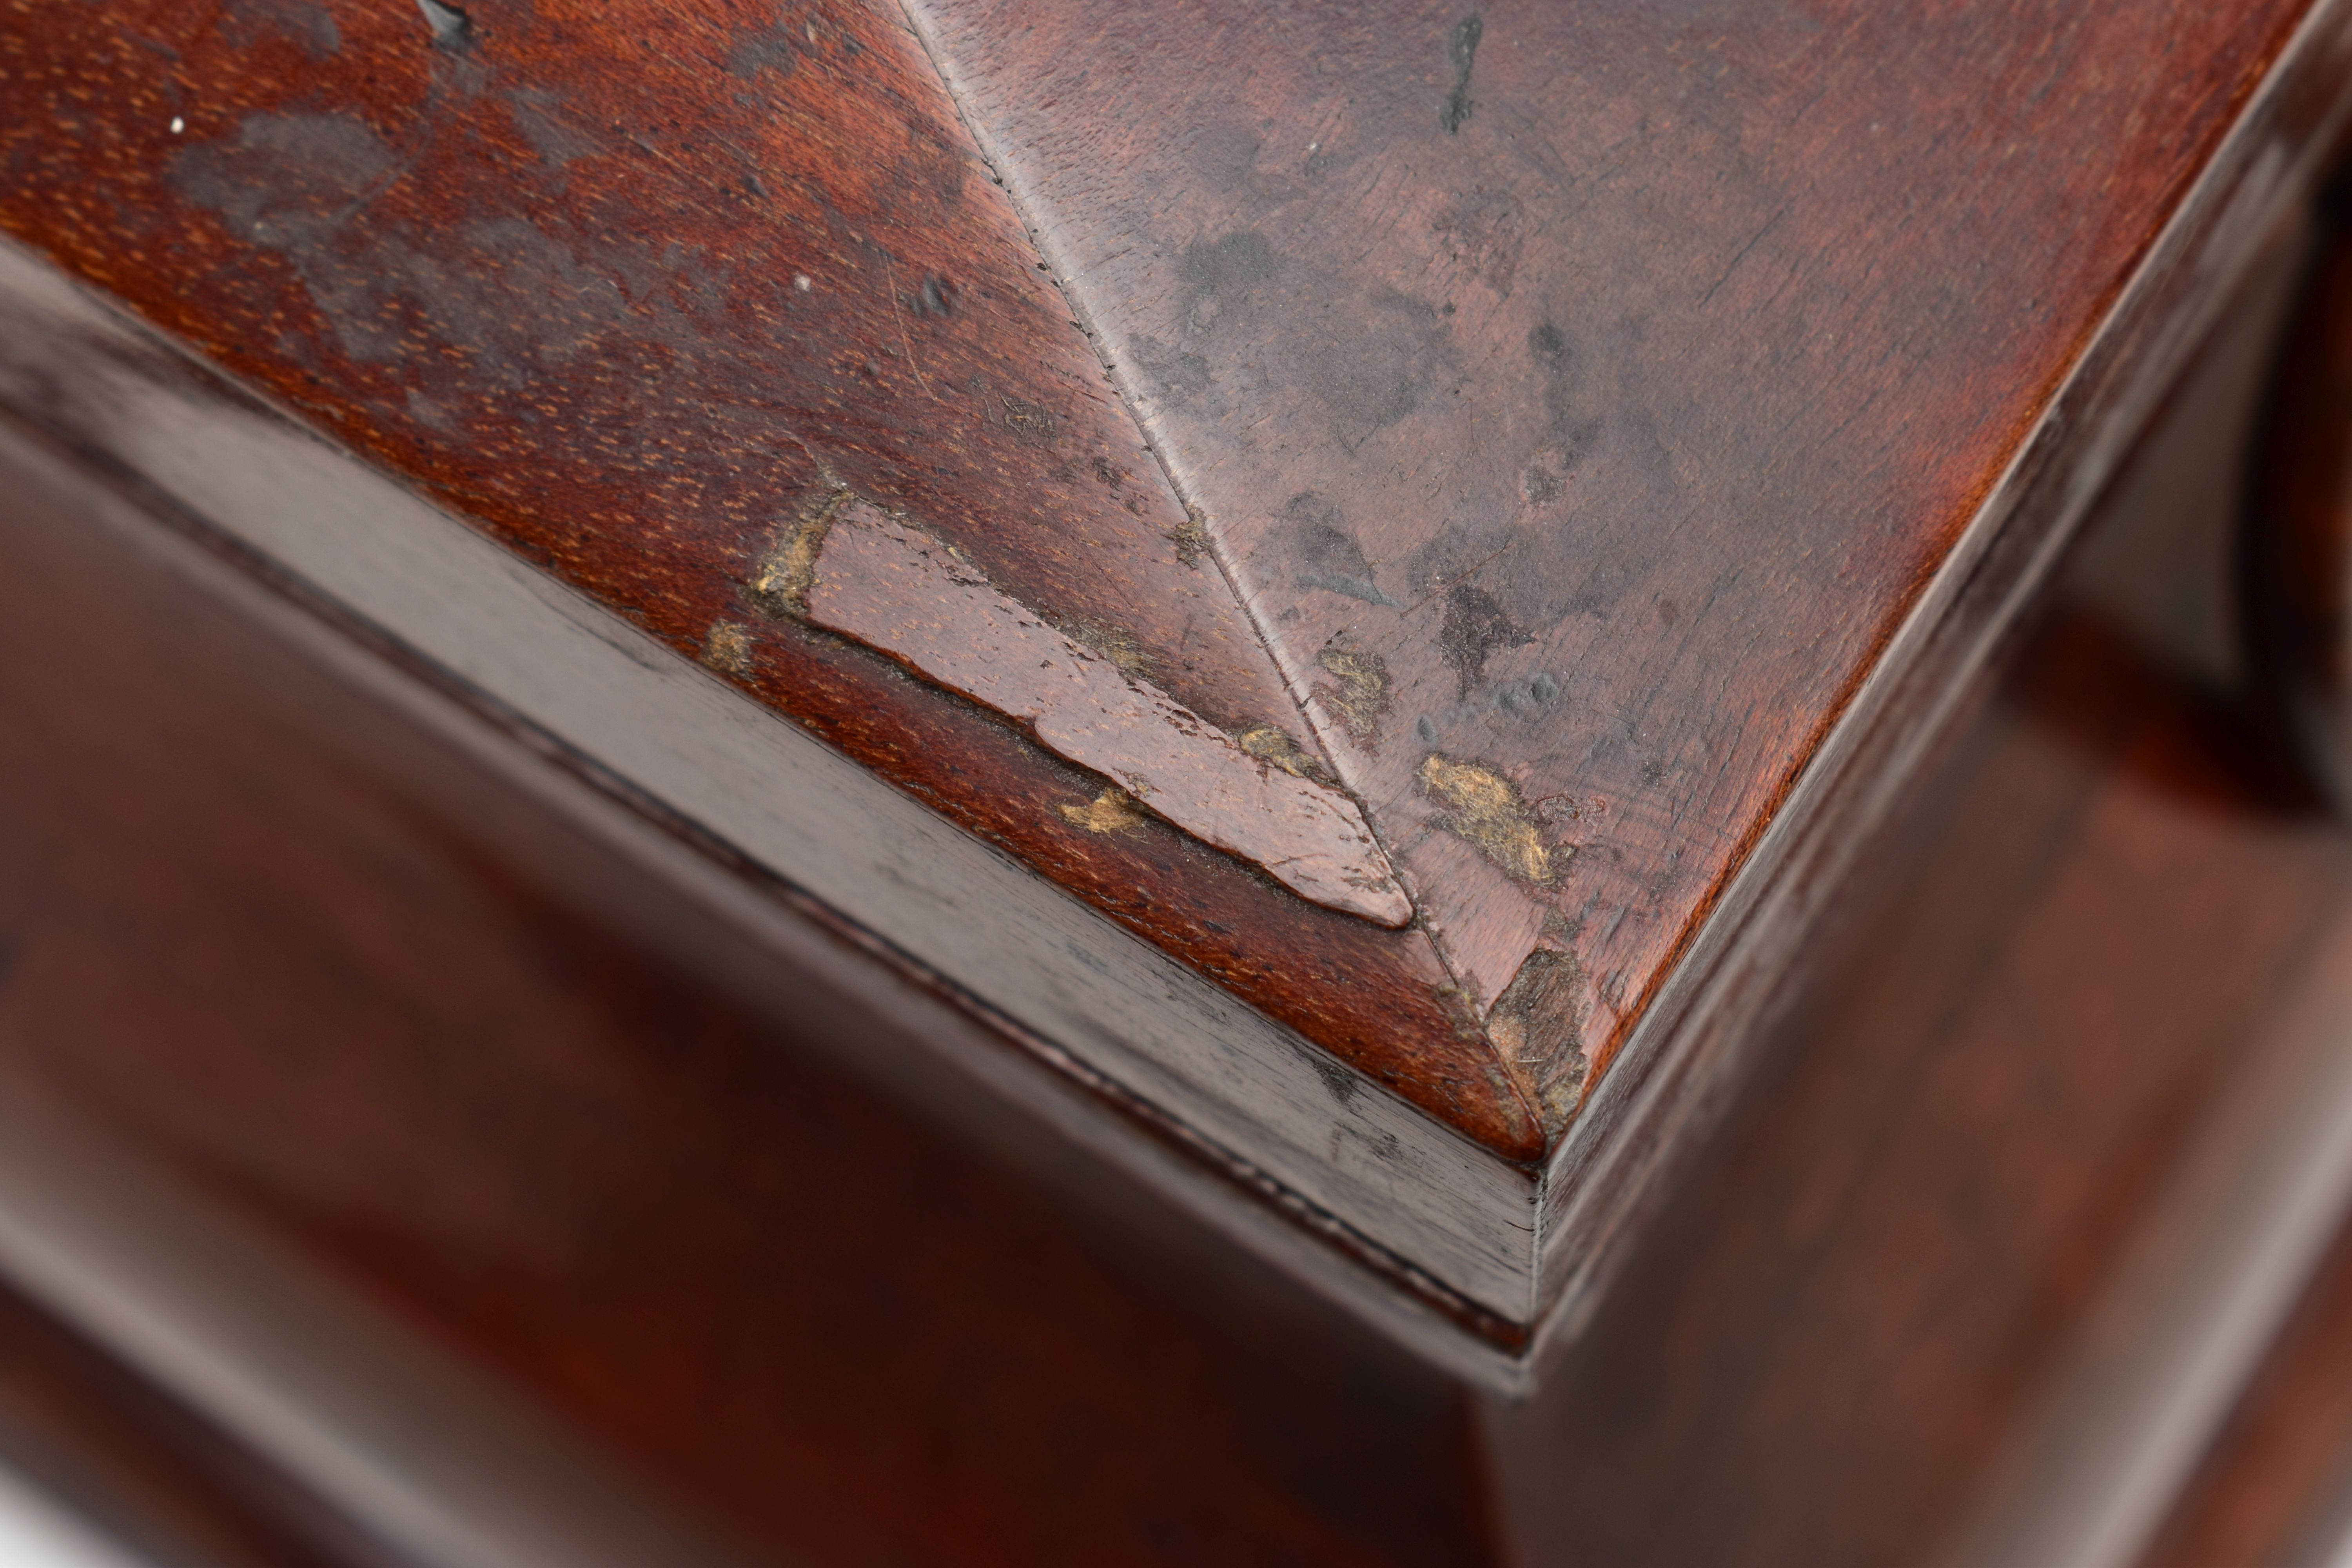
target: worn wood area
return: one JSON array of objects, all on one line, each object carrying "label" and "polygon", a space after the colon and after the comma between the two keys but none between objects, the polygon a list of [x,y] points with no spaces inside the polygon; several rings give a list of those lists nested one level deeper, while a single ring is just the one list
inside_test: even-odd
[{"label": "worn wood area", "polygon": [[[2189,1156],[2352,918],[2352,845],[2274,742],[2227,590],[2242,445],[2272,344],[2259,309],[2242,315],[2104,504],[2048,599],[1954,720],[1758,1020],[1760,1064],[1721,1135],[1646,1223],[1621,1282],[1539,1370],[1533,1397],[1484,1402],[940,1065],[1006,1045],[863,952],[808,934],[783,960],[436,729],[355,689],[16,475],[0,483],[0,1107],[63,1106],[455,1351],[749,1552],[772,1561],[1805,1563],[1905,1560],[1998,1504],[1987,1489]],[[1256,612],[1269,615],[1320,737],[1290,739],[1418,826],[1387,837],[1418,894],[1416,866],[1598,900],[1609,921],[1539,900],[1553,955],[1483,997],[1517,1084],[1487,1064],[1433,988],[1453,984],[1416,932],[1303,903],[1014,730],[822,628],[847,613],[787,548],[854,506],[805,451],[754,465],[711,387],[804,399],[772,426],[966,552],[987,593],[1036,610],[1068,659],[1183,646],[1118,641],[1086,579],[986,555],[1020,531],[957,488],[1001,458],[1023,486],[1058,461],[1041,426],[978,414],[971,469],[923,471],[869,396],[928,400],[952,337],[878,348],[828,403],[804,359],[658,331],[625,267],[607,268],[627,320],[519,350],[501,331],[583,310],[600,288],[553,265],[429,278],[435,203],[463,187],[477,216],[512,195],[567,237],[569,266],[625,251],[635,230],[587,227],[602,157],[634,211],[678,207],[669,185],[721,140],[638,135],[606,152],[550,153],[499,49],[605,70],[589,101],[699,103],[656,55],[698,59],[805,138],[815,79],[882,55],[900,72],[888,114],[907,123],[923,64],[902,37],[640,17],[639,36],[557,14],[279,8],[152,17],[173,53],[60,47],[30,120],[3,102],[1,221],[667,638],[1500,1149],[1538,1147],[1532,1100],[1573,1110],[1579,1081],[1559,1067],[1562,1018],[1598,1046],[1636,1008],[1739,835],[1678,836],[1769,807],[1774,758],[1791,767],[2046,390],[2273,41],[2279,15],[2078,11],[2023,54],[1894,13],[1769,39],[1738,17],[1601,29],[1622,52],[1504,47],[1515,28],[1569,26],[1493,12],[1350,35],[1360,170],[1267,189],[1284,125],[1213,179],[1211,137],[1158,164],[1141,116],[1097,162],[1196,225],[1154,256],[1070,268],[1173,278],[1175,359],[1136,356],[1114,333],[1186,499],[1198,504]],[[1359,176],[1419,216],[1381,243],[1453,246],[1439,389],[1529,418],[1462,481],[1465,510],[1412,519],[1372,457],[1453,438],[1445,405],[1323,396],[1378,385],[1392,342],[1284,339],[1323,236],[1325,185]],[[1441,174],[1490,129],[1530,142],[1553,105],[1606,97],[1664,171],[1647,205],[1598,173],[1444,224],[1380,126],[1426,110]],[[2280,1539],[2329,1486],[2323,1436],[2343,1413],[2273,1370],[2214,1458],[2247,1453],[2273,1489],[2191,1492],[2158,1551]],[[410,60],[341,112],[417,160],[349,212],[275,138],[331,75]],[[1044,78],[1195,110],[1238,58],[1234,103],[1318,58],[1309,49],[1193,48],[1190,71]],[[76,110],[212,58],[246,93],[210,140]],[[1133,578],[1188,584],[1199,537],[1141,468],[1070,494],[1139,521],[1171,552]],[[1396,250],[1333,274],[1355,318],[1425,323]],[[1005,161],[1061,263],[1087,232],[1087,203],[1055,205],[1053,145]],[[209,148],[283,244],[164,191]],[[1515,597],[1623,561],[1616,592],[1547,626]],[[945,238],[892,238],[867,312],[915,304],[892,280]],[[1563,407],[1599,422],[1573,463],[1540,374],[1558,329]],[[1213,466],[1231,389],[1278,417]],[[2281,1352],[2332,1367],[2337,1326],[2315,1306]],[[1591,768],[1604,806],[1557,805],[1544,769]],[[966,83],[990,61],[934,16],[932,42]],[[1186,10],[1138,18],[1134,48],[1173,49]],[[1014,42],[1090,58],[1051,13]],[[1591,299],[1651,290],[1647,316],[1603,321]],[[1611,716],[1616,752],[1546,740]],[[1818,338],[1742,337],[1739,324],[1802,319]],[[1065,334],[1065,390],[1104,384]],[[1906,128],[1903,158],[1874,163],[1872,123]],[[1266,479],[1260,540],[1231,475]],[[1712,169],[1791,199],[1777,220]],[[1420,716],[1477,742],[1416,750]]]},{"label": "worn wood area", "polygon": [[1255,768],[1328,777],[1299,710],[901,21],[876,6],[815,13],[251,4],[86,12],[18,0],[0,34],[10,91],[0,104],[0,225],[500,538],[1469,1136],[1515,1160],[1540,1152],[1540,1118],[1483,1037],[1423,931],[1392,931],[1304,902],[1265,873],[1151,815],[1097,810],[1108,780],[1046,755],[1003,716],[941,693],[875,652],[811,627],[763,584],[806,521],[845,490],[917,517],[1000,592],[1249,750]]},{"label": "worn wood area", "polygon": [[[2301,5],[2087,7],[2053,27],[2021,16],[1855,12],[1630,17],[1391,5],[1342,15],[1172,6],[1115,26],[1083,9],[917,8],[931,58],[885,6],[792,16],[265,4],[81,13],[16,0],[0,42],[16,90],[0,109],[0,226],[1264,1010],[1505,1157],[1527,1162],[1559,1135],[2068,368],[2300,13]],[[996,594],[1216,734],[1283,792],[1365,810],[1375,840],[1339,879],[1308,877],[1283,836],[1205,830],[1240,795],[1180,811],[1089,752],[1075,768],[1037,746],[1028,708],[976,702],[902,646],[878,652],[804,616],[823,521],[846,494],[907,514]]]},{"label": "worn wood area", "polygon": [[1296,10],[1201,1],[1128,16],[1076,5],[915,5],[937,59],[1219,547],[1347,781],[1364,798],[1462,984],[1491,1006],[1538,952],[1574,1000],[1558,1014],[1597,1063],[1614,1051],[2012,454],[2305,7],[2099,4],[2053,16],[2016,7],[1383,5]]}]

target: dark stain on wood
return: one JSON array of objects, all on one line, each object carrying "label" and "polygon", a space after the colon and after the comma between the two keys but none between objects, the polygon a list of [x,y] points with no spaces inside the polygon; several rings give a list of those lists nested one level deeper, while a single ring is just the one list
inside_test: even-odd
[{"label": "dark stain on wood", "polygon": [[1447,37],[1447,57],[1454,69],[1454,82],[1439,121],[1447,134],[1456,134],[1475,109],[1470,92],[1476,51],[1483,34],[1482,18],[1475,13],[1456,23]]}]

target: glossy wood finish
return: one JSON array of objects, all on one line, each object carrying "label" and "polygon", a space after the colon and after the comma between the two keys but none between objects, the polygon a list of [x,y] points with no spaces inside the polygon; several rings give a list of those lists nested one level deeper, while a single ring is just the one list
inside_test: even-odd
[{"label": "glossy wood finish", "polygon": [[[2081,1414],[2050,1407],[2074,1369],[2140,1325],[2103,1321],[2135,1251],[2185,1226],[2178,1177],[2264,1061],[2309,1049],[2298,1007],[2345,1000],[2352,842],[2250,718],[2231,595],[2241,459],[2294,275],[2291,252],[2134,457],[2052,593],[1884,829],[1865,845],[1805,963],[1779,988],[1766,1059],[1692,1177],[1644,1235],[1641,1256],[1528,1406],[1498,1421],[1496,1451],[1530,1561],[1587,1564],[2096,1562],[2022,1549],[1979,1559],[1967,1547],[2031,1493],[2048,1462],[2040,1434]],[[2210,1236],[2139,1285],[2160,1298],[2196,1279]]]},{"label": "glossy wood finish", "polygon": [[756,928],[779,897],[902,970],[911,983],[1021,1039],[1030,1053],[1265,1203],[1253,1212],[1330,1243],[1358,1283],[1405,1282],[1411,1301],[1355,1289],[1349,1300],[1399,1308],[1398,1327],[1426,1324],[1430,1306],[1504,1330],[1432,1350],[1508,1375],[1503,1345],[1531,1310],[1530,1180],[1328,1057],[719,679],[316,437],[20,251],[0,244],[0,397],[68,451],[406,672],[520,741],[622,809],[614,831],[656,829],[699,850],[669,868]]},{"label": "glossy wood finish", "polygon": [[[1514,13],[1349,18],[1329,74],[1292,22],[1170,10],[1121,40],[1045,12],[1024,32],[959,33],[987,12],[924,17],[939,61],[1103,336],[1181,489],[1107,468],[1089,480],[1064,443],[1123,418],[907,37],[868,15],[760,21],[492,10],[144,12],[172,53],[13,27],[37,111],[2,106],[1,220],[703,662],[1400,1088],[1492,1152],[1525,1161],[1556,1137],[1590,1082],[1558,1050],[1623,1038],[1908,605],[1919,640],[1996,637],[2249,225],[2291,191],[2339,86],[2319,50],[2192,210],[2182,195],[2290,18],[2285,10],[2084,10],[2005,54],[1979,19],[1862,16],[1771,34],[1730,18],[1612,24],[1613,54]],[[492,1552],[528,1558],[493,1501],[524,1490],[594,1549],[562,1561],[2121,1564],[2161,1522],[2152,1436],[2198,1434],[2228,1392],[2157,1402],[2158,1423],[2102,1396],[2115,1367],[2164,1392],[2184,1377],[2228,1232],[2270,1222],[2205,1198],[2288,1139],[2282,1100],[2336,1104],[2330,1030],[2352,1002],[2352,839],[2267,724],[2230,589],[2242,467],[2297,261],[2292,230],[1993,664],[1913,660],[1901,720],[1933,742],[1914,761],[1853,743],[1849,833],[1808,890],[1774,872],[1779,960],[1758,961],[1695,1104],[1730,1103],[1675,1188],[1616,1216],[1622,1266],[1502,1400],[1337,1310],[1365,1284],[1233,1247],[1199,1197],[1236,1174],[699,832],[619,805],[583,760],[381,643],[354,646],[332,605],[228,549],[94,442],[68,406],[107,380],[64,364],[17,398],[0,485],[0,1265],[32,1296],[21,1187],[137,1168],[171,1194],[142,1212],[159,1253],[215,1225],[283,1261],[208,1255],[264,1326],[347,1320],[342,1363],[404,1367],[410,1352],[478,1391],[374,1455],[383,1474],[443,1486]],[[1430,919],[1401,934],[1320,908],[1125,802],[977,707],[908,677],[939,651],[897,625],[848,627],[821,528],[845,515],[970,552],[941,569],[1038,610],[1073,661],[1142,657],[1237,746],[1303,785],[1336,767],[1362,795]],[[152,1474],[161,1514],[227,1491],[217,1531],[260,1549],[439,1562],[427,1537],[185,1368],[111,1340],[91,1297],[50,1290],[68,1333],[139,1368],[94,1373],[58,1428],[110,1400],[180,1426],[123,1474]],[[1508,873],[1623,917],[1533,931],[1532,970],[1429,896]],[[1510,415],[1454,516],[1400,509],[1371,454],[1468,449],[1456,385]],[[1213,620],[1230,568],[1244,710],[1181,689],[1183,593]],[[2158,1553],[2282,1535],[2322,1458],[2274,1506],[2191,1490]],[[1135,128],[1087,167],[1163,205],[1122,210],[1035,124],[1038,82]],[[593,218],[672,208],[740,287],[698,307],[684,291],[701,264]],[[927,469],[918,405],[948,363],[992,378],[971,395],[964,444]],[[1868,126],[1979,100],[1986,71],[2022,94],[1884,164]],[[2221,1438],[2209,1479],[2329,1401],[2279,1403],[2274,1371]],[[814,310],[822,263],[854,273],[864,310],[836,338],[743,318]],[[1530,151],[1547,113],[1641,132],[1556,167]],[[1312,302],[1308,263],[1377,331],[1281,338]],[[738,141],[849,173],[772,198]],[[1923,587],[1990,495],[2027,521]],[[703,1547],[667,1552],[603,1529],[598,1507],[683,1523]],[[1048,542],[1118,533],[1140,552],[1097,574]],[[1405,747],[1418,693],[1477,745]],[[342,206],[372,138],[414,156]],[[1263,742],[1262,709],[1295,694],[1318,729]],[[1538,812],[1570,770],[1591,765],[1610,793]],[[2306,1315],[2279,1353],[2326,1362],[2334,1331]],[[80,1130],[85,1165],[44,1168],[51,1124]],[[1148,637],[1083,596],[1167,609]],[[2169,258],[2093,341],[2137,259]],[[707,441],[709,431],[809,426],[809,442]],[[1084,253],[1116,221],[1157,254]],[[1965,242],[2000,214],[2026,237],[1996,252]],[[1658,718],[1588,747],[1594,714]],[[1380,243],[1339,266],[1322,247],[1353,231]],[[509,257],[452,282],[441,255]]]},{"label": "glossy wood finish", "polygon": [[210,1422],[131,1373],[119,1360],[13,1292],[0,1293],[0,1455],[10,1469],[151,1563],[204,1568],[313,1568],[366,1559],[366,1544]]},{"label": "glossy wood finish", "polygon": [[0,698],[19,746],[0,754],[0,911],[13,960],[0,998],[0,1107],[67,1111],[172,1167],[189,1194],[275,1237],[433,1343],[454,1348],[761,1561],[1876,1563],[1923,1559],[2002,1507],[2004,1465],[2053,1419],[2042,1396],[2085,1352],[2085,1316],[2178,1208],[2169,1182],[2215,1114],[2284,1038],[2281,1017],[2347,977],[2326,934],[2352,917],[2352,842],[2247,720],[2227,588],[2238,463],[2284,295],[2254,297],[2098,515],[2055,592],[1949,728],[1766,1018],[1764,1066],[1613,1293],[1523,1403],[1490,1404],[1244,1257],[938,1058],[1003,1047],[816,930],[782,952],[758,945],[533,788],[497,739],[432,724],[85,520],[26,477],[7,484]]},{"label": "glossy wood finish", "polygon": [[[1557,1143],[2060,386],[2293,30],[2301,5],[2095,7],[2065,23],[1884,12],[1629,19],[1391,5],[1341,16],[1174,7],[1115,29],[1086,11],[922,13],[929,60],[894,9],[859,5],[807,16],[237,5],[83,15],[17,5],[0,224],[639,623],[1510,1162],[1531,1163]],[[1149,814],[1100,809],[1105,784],[760,593],[769,564],[836,485],[908,512],[1013,601],[1172,699],[1267,769],[1356,795],[1419,910],[1401,933],[1319,909]]]},{"label": "glossy wood finish", "polygon": [[[819,926],[781,949],[714,913],[568,808],[512,781],[537,764],[466,717],[455,738],[233,607],[12,468],[0,537],[0,699],[14,743],[0,754],[1,1104],[16,1126],[65,1118],[170,1173],[188,1201],[233,1217],[509,1388],[758,1562],[1422,1563],[1477,1561],[1486,1531],[1463,1390],[992,1092],[987,1071],[942,1066],[941,1054],[1017,1052]],[[478,1437],[459,1426],[436,1439],[462,1456]]]},{"label": "glossy wood finish", "polygon": [[[2339,816],[2352,797],[2352,264],[2340,179],[2322,211],[2320,233],[2273,386],[2244,524],[2245,605],[2263,705]],[[2338,1560],[2352,1534],[2352,1232],[2341,1233],[2179,1495],[2141,1568],[2221,1563],[2317,1568]]]},{"label": "glossy wood finish", "polygon": [[2248,532],[2250,606],[2273,701],[2336,798],[2352,805],[2352,510],[2346,505],[2347,469],[2352,468],[2352,247],[2337,242],[2316,263],[2295,342],[2280,372],[2259,475],[2258,512]]},{"label": "glossy wood finish", "polygon": [[1517,1159],[1540,1152],[1538,1121],[1484,1041],[1464,1029],[1428,940],[1304,904],[1256,869],[1149,818],[1108,833],[1076,816],[1105,786],[972,706],[909,680],[888,660],[779,614],[752,589],[772,548],[835,484],[915,513],[1016,599],[1237,737],[1263,728],[1314,743],[1278,673],[1152,462],[919,50],[888,12],[865,5],[786,23],[743,12],[469,10],[464,30],[438,35],[415,8],[262,4],[86,14],[16,0],[0,42],[13,89],[0,107],[0,224],[687,655],[695,658],[1471,1137]]}]

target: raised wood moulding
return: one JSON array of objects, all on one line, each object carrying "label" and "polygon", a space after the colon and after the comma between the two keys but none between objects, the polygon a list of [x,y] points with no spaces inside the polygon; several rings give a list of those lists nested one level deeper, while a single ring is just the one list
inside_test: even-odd
[{"label": "raised wood moulding", "polygon": [[1466,1326],[1501,1365],[1606,1275],[1614,1243],[1740,1062],[1750,1005],[1937,717],[1999,637],[2340,117],[2345,6],[2094,4],[2028,30],[1958,11],[1381,4],[1297,13],[1236,4],[753,6],[258,0],[79,8],[11,0],[0,35],[0,397],[13,420],[310,599],[421,654],[494,714],[646,808],[717,838],[890,944],[1059,1069],[1076,1073],[1366,1260],[1374,1316]]}]

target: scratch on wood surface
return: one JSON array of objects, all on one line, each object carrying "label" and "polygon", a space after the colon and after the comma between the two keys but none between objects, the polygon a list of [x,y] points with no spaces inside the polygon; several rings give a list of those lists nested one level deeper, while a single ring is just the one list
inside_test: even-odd
[{"label": "scratch on wood surface", "polygon": [[1087,626],[1084,642],[993,587],[979,569],[943,541],[844,491],[788,530],[752,585],[763,601],[793,606],[810,622],[888,653],[929,679],[1028,726],[1046,749],[1115,780],[1127,797],[1192,836],[1253,863],[1304,899],[1393,928],[1409,922],[1414,911],[1354,801],[1309,774],[1297,747],[1274,725],[1253,725],[1241,739],[1213,727],[1174,701],[1118,655],[1133,640],[1111,629]]},{"label": "scratch on wood surface", "polygon": [[911,342],[907,331],[895,282],[895,265],[886,257],[886,289],[889,297],[894,321],[906,359],[922,390],[935,402],[939,398],[924,376],[911,346]]}]

